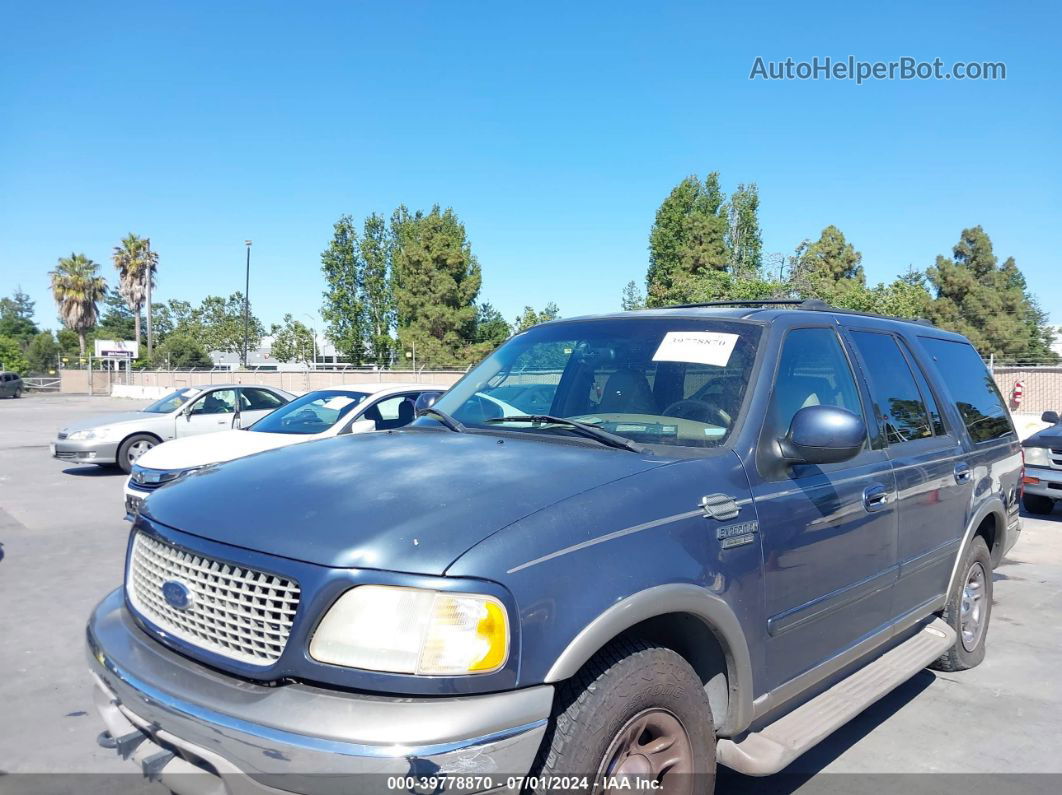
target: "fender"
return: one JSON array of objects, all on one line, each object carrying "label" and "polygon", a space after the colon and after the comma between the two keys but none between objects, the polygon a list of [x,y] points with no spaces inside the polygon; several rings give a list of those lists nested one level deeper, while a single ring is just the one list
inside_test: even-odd
[{"label": "fender", "polygon": [[746,729],[752,719],[753,682],[751,661],[743,630],[731,607],[719,597],[699,586],[687,583],[675,583],[650,588],[627,597],[611,606],[582,629],[555,661],[545,677],[545,683],[554,683],[571,677],[599,650],[611,640],[626,630],[645,620],[670,613],[687,613],[700,618],[717,639],[725,654],[729,695],[729,710],[717,733],[725,737]]},{"label": "fender", "polygon": [[945,599],[950,598],[958,576],[960,564],[964,559],[975,532],[985,518],[990,514],[995,514],[997,525],[997,543],[1005,544],[1006,538],[999,538],[998,534],[1007,532],[1006,525],[1006,513],[1004,505],[1000,496],[994,494],[980,505],[969,522],[965,531],[955,559],[945,595]]}]

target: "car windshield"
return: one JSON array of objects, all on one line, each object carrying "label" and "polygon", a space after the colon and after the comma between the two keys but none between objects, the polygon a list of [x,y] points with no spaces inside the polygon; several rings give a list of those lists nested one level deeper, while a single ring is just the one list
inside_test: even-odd
[{"label": "car windshield", "polygon": [[643,444],[664,444],[700,447],[721,445],[738,422],[761,333],[758,325],[734,321],[632,316],[619,318],[562,322],[535,327],[507,341],[439,399],[436,405],[468,428],[513,430],[542,434],[572,434],[563,425],[515,420],[498,422],[499,418],[533,415],[549,415],[579,421]]},{"label": "car windshield", "polygon": [[328,430],[345,417],[369,395],[367,393],[345,390],[319,390],[308,393],[277,409],[248,428],[248,431],[290,434],[317,434]]},{"label": "car windshield", "polygon": [[202,390],[189,387],[176,390],[146,407],[141,411],[152,413],[158,413],[163,414],[173,412],[195,397],[202,393]]}]

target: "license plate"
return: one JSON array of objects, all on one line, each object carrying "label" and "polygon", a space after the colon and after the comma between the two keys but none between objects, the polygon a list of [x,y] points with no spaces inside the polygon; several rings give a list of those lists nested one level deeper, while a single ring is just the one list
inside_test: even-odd
[{"label": "license plate", "polygon": [[126,512],[134,516],[137,515],[143,502],[144,498],[131,495],[127,495],[125,499],[125,504]]}]

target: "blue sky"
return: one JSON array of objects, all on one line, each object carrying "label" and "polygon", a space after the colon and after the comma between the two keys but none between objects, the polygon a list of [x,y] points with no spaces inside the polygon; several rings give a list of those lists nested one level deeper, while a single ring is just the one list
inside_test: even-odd
[{"label": "blue sky", "polygon": [[[693,2],[649,3],[257,2],[8,3],[0,38],[0,294],[20,284],[36,300],[39,323],[56,326],[46,275],[61,255],[83,250],[114,280],[109,251],[129,231],[149,236],[160,255],[159,299],[200,297],[243,289],[243,239],[253,238],[251,303],[267,325],[287,313],[317,313],[323,284],[318,263],[336,217],[441,203],[459,213],[484,271],[482,295],[512,319],[523,306],[556,301],[564,315],[615,310],[625,282],[644,279],[647,238],[655,209],[673,185],[687,174],[718,170],[728,191],[741,181],[759,184],[765,251],[789,253],[803,240],[836,223],[861,252],[869,278],[881,281],[950,251],[963,227],[983,224],[1001,256],[1014,255],[1054,322],[1062,322],[1062,290],[1057,239],[1062,212],[1062,111],[1057,60],[1061,12],[1057,3],[752,4]],[[755,58],[846,57],[867,60],[987,60],[1007,63],[1006,81],[768,82],[747,79]]]}]

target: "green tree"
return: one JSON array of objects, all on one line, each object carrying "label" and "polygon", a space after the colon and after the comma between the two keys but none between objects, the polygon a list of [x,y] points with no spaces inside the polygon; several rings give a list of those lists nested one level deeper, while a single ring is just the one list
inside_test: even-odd
[{"label": "green tree", "polygon": [[51,331],[43,331],[34,336],[30,341],[25,353],[30,372],[48,372],[53,371],[57,368],[60,349]]},{"label": "green tree", "polygon": [[489,350],[492,350],[508,339],[511,333],[510,327],[501,312],[496,309],[488,302],[479,303],[477,308],[476,327],[474,338],[475,342],[489,345]]},{"label": "green tree", "polygon": [[51,280],[51,289],[59,310],[60,319],[66,327],[77,333],[79,342],[79,356],[84,359],[85,352],[86,333],[95,326],[98,316],[98,302],[103,298],[106,288],[106,282],[100,274],[98,265],[83,254],[72,254],[68,257],[60,258],[55,269],[49,273]]},{"label": "green tree", "polygon": [[0,298],[0,336],[13,337],[25,345],[39,330],[33,320],[35,303],[18,285],[11,297]]},{"label": "green tree", "polygon": [[999,266],[989,237],[981,226],[963,230],[950,258],[938,255],[935,265],[927,270],[926,275],[936,295],[928,308],[928,316],[936,325],[964,333],[984,356],[994,355],[1003,359],[1052,362],[1058,360],[1051,350],[1053,333],[1041,308],[1028,292],[1025,280],[1012,257]]},{"label": "green tree", "polygon": [[549,302],[541,312],[537,312],[530,306],[525,306],[524,310],[515,320],[513,326],[513,334],[518,333],[539,324],[554,320],[559,318],[559,310],[555,303]]},{"label": "green tree", "polygon": [[283,324],[273,324],[270,333],[273,338],[271,349],[271,356],[279,362],[309,362],[313,360],[315,342],[311,330],[304,324],[297,320],[290,314],[284,314]]},{"label": "green tree", "polygon": [[[200,344],[207,353],[215,351],[237,353],[242,351],[244,330],[244,298],[242,292],[237,291],[226,298],[219,296],[207,296],[197,308],[191,310],[183,322],[176,325],[174,333],[184,333]],[[266,329],[249,308],[248,335],[247,344],[249,350],[258,347]]]},{"label": "green tree", "polygon": [[361,245],[352,217],[344,214],[334,225],[333,237],[327,248],[321,255],[322,270],[327,284],[321,313],[326,325],[326,334],[342,357],[355,364],[360,364],[365,360],[367,349],[366,331],[367,327],[366,310],[363,300],[364,278],[361,259]]},{"label": "green tree", "polygon": [[153,351],[152,364],[156,367],[167,369],[186,368],[203,368],[212,366],[212,361],[204,347],[198,342],[196,337],[185,331],[175,331],[167,336]]},{"label": "green tree", "polygon": [[374,212],[364,222],[359,248],[361,263],[361,302],[364,320],[364,339],[366,359],[380,365],[389,364],[393,359],[395,341],[391,334],[395,321],[395,301],[391,275],[391,264],[393,253],[393,241],[385,219]]},{"label": "green tree", "polygon": [[27,373],[29,369],[29,365],[23,354],[19,340],[13,337],[5,336],[0,336],[0,369],[15,372],[21,374]]},{"label": "green tree", "polygon": [[792,279],[797,283],[813,285],[820,281],[835,282],[845,280],[865,285],[866,281],[861,262],[862,256],[836,226],[831,225],[824,228],[817,242],[805,241],[798,246],[794,259]]},{"label": "green tree", "polygon": [[154,287],[157,270],[158,254],[150,249],[150,240],[130,233],[113,250],[112,259],[119,276],[118,292],[125,301],[133,319],[134,327],[132,340],[140,342],[141,314],[148,291],[148,279]]},{"label": "green tree", "polygon": [[754,277],[759,274],[763,266],[762,247],[762,236],[758,216],[759,200],[757,184],[753,183],[749,185],[740,184],[731,197],[729,209],[728,245],[731,252],[731,272],[740,277]]},{"label": "green tree", "polygon": [[96,330],[96,336],[102,338],[126,340],[134,340],[137,328],[133,312],[120,292],[118,287],[113,286],[108,288],[103,298],[101,313]]},{"label": "green tree", "polygon": [[621,306],[624,311],[631,311],[645,308],[645,299],[634,280],[630,280],[624,288],[621,299]]},{"label": "green tree", "polygon": [[481,284],[481,270],[463,226],[452,209],[441,210],[437,204],[429,213],[410,213],[403,205],[395,211],[391,220],[393,247],[392,268],[399,346],[402,351],[412,353],[415,346],[417,362],[438,366],[470,363],[477,353],[471,346],[477,314],[476,300]]}]

